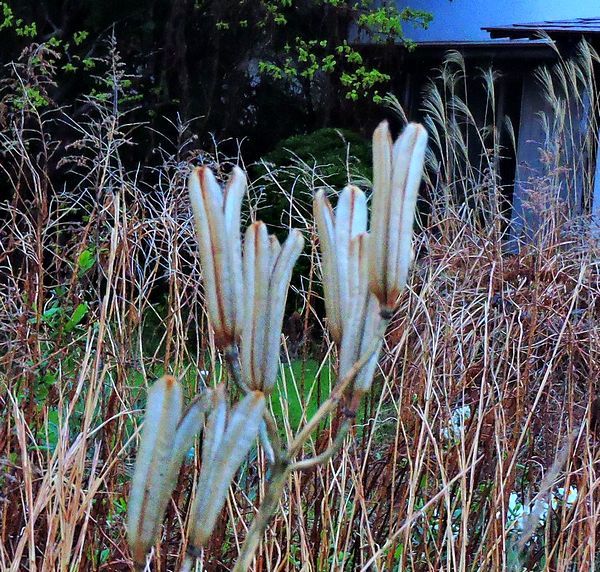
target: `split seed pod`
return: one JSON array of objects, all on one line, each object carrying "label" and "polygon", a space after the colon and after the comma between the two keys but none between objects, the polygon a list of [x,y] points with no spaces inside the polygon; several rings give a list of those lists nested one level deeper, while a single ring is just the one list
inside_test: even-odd
[{"label": "split seed pod", "polygon": [[183,396],[181,387],[174,377],[166,376],[157,381],[149,391],[145,422],[143,427],[140,446],[137,457],[128,506],[128,537],[136,564],[143,564],[147,553],[155,542],[170,494],[166,489],[169,478],[173,441],[182,410]]},{"label": "split seed pod", "polygon": [[[345,320],[339,356],[339,376],[344,379],[356,362],[360,360],[366,352],[370,351],[378,334],[382,320],[377,299],[369,290],[368,259],[368,245],[371,238],[367,233],[363,233],[351,239],[347,258],[349,293],[348,309]],[[375,370],[377,366],[382,340],[380,340],[376,350],[355,377],[353,384],[354,391],[366,392],[370,389]]]},{"label": "split seed pod", "polygon": [[276,381],[279,359],[281,334],[286,300],[293,268],[302,250],[304,242],[300,231],[292,230],[284,243],[281,247],[275,237],[269,237],[264,223],[256,222],[249,227],[246,233],[244,243],[244,282],[245,300],[244,325],[241,342],[241,366],[244,379],[251,389],[270,392]]},{"label": "split seed pod", "polygon": [[209,410],[212,403],[212,389],[207,389],[193,401],[184,412],[178,424],[174,439],[171,446],[172,450],[171,469],[169,476],[168,486],[170,487],[169,496],[175,487],[179,472],[186,455],[192,447],[195,439],[203,428],[205,413]]},{"label": "split seed pod", "polygon": [[203,396],[191,404],[182,418],[183,393],[180,384],[171,376],[163,376],[149,389],[146,413],[128,504],[128,519],[127,526],[128,538],[134,561],[138,567],[143,567],[147,554],[157,539],[166,508],[175,485],[181,464],[195,437],[201,429],[204,421],[204,412],[209,402],[207,396]]},{"label": "split seed pod", "polygon": [[188,552],[193,556],[198,556],[201,548],[208,541],[220,512],[225,502],[230,485],[238,469],[257,437],[262,420],[265,404],[264,395],[260,392],[250,392],[234,407],[228,421],[226,403],[223,388],[215,390],[215,401],[205,429],[201,471],[195,498],[192,506],[189,530],[189,543]]},{"label": "split seed pod", "polygon": [[204,282],[207,309],[210,321],[215,333],[216,344],[222,348],[237,342],[241,333],[243,305],[243,289],[241,251],[240,220],[241,203],[246,189],[246,178],[242,170],[235,166],[226,187],[222,190],[211,170],[205,167],[195,168],[190,176],[188,185],[195,223]]},{"label": "split seed pod", "polygon": [[412,243],[413,227],[416,204],[422,174],[427,141],[427,132],[421,125],[410,123],[393,145],[387,122],[383,121],[376,129],[373,136],[373,189],[371,235],[369,261],[370,288],[379,301],[384,315],[390,316],[397,304],[399,297],[406,285],[410,265],[412,261]]},{"label": "split seed pod", "polygon": [[320,190],[315,196],[313,203],[313,210],[320,242],[323,286],[328,325],[332,337],[336,343],[341,344],[343,332],[343,323],[348,314],[349,307],[348,254],[352,238],[366,231],[367,225],[367,210],[366,199],[363,192],[355,186],[348,186],[341,192],[335,212],[327,198],[324,190]]}]

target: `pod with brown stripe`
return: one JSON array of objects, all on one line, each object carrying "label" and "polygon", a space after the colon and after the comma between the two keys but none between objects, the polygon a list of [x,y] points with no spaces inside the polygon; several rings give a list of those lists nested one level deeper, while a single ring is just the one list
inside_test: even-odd
[{"label": "pod with brown stripe", "polygon": [[354,292],[350,265],[350,251],[352,240],[359,235],[366,233],[367,225],[367,202],[363,192],[355,186],[349,185],[341,191],[335,211],[331,206],[323,189],[314,196],[313,209],[319,238],[321,254],[321,271],[329,331],[337,345],[341,344],[347,321],[351,317]]},{"label": "pod with brown stripe", "polygon": [[237,342],[241,333],[243,305],[243,293],[240,221],[241,204],[246,191],[246,177],[241,169],[235,166],[226,187],[222,190],[211,170],[206,167],[200,167],[193,170],[188,181],[188,188],[194,217],[204,284],[207,309],[210,321],[215,333],[216,344],[222,348]]},{"label": "pod with brown stripe", "polygon": [[157,539],[165,510],[177,479],[178,472],[186,452],[190,449],[194,438],[202,428],[205,411],[210,401],[206,395],[193,402],[182,417],[183,393],[181,386],[173,376],[164,376],[157,381],[149,391],[145,419],[138,452],[128,505],[127,529],[129,542],[136,567],[141,570],[144,566],[147,554]]},{"label": "pod with brown stripe", "polygon": [[373,136],[373,187],[371,233],[372,237],[369,248],[369,267],[370,289],[380,302],[382,315],[390,317],[406,284],[412,257],[412,244],[413,227],[417,198],[422,175],[427,142],[427,132],[423,126],[413,123],[408,124],[394,144],[389,132],[388,124],[384,121],[376,129]]},{"label": "pod with brown stripe", "polygon": [[241,341],[241,369],[244,380],[252,390],[257,390],[269,393],[275,385],[279,363],[280,345],[284,311],[293,267],[303,248],[304,240],[300,232],[296,230],[291,231],[284,243],[280,245],[275,237],[269,237],[264,223],[259,221],[250,225],[245,235],[243,269],[245,299],[244,322]]},{"label": "pod with brown stripe", "polygon": [[176,484],[180,469],[186,455],[190,450],[194,443],[195,438],[203,428],[205,413],[210,409],[212,401],[212,390],[208,389],[191,403],[183,414],[178,424],[172,446],[171,470],[165,494],[170,496]]},{"label": "pod with brown stripe", "polygon": [[166,376],[159,379],[149,391],[145,421],[142,431],[128,505],[128,538],[136,565],[143,565],[147,553],[155,542],[168,499],[167,495],[162,494],[169,479],[172,454],[172,444],[181,415],[183,402],[183,395],[181,387],[174,377]]},{"label": "pod with brown stripe", "polygon": [[[368,245],[371,238],[366,232],[352,238],[347,252],[348,264],[349,301],[344,324],[343,336],[339,354],[339,375],[341,379],[347,376],[356,362],[371,348],[377,337],[382,320],[378,301],[369,290],[368,259]],[[357,374],[353,383],[354,390],[365,392],[370,389],[377,364],[382,341],[380,339],[377,349]]]},{"label": "pod with brown stripe", "polygon": [[219,391],[216,395],[217,401],[207,423],[204,440],[202,468],[195,498],[192,506],[189,530],[189,541],[188,552],[192,557],[196,557],[209,538],[221,510],[225,502],[230,485],[238,469],[258,435],[265,406],[264,393],[257,391],[251,392],[235,406],[230,415],[229,419],[225,422],[226,410],[224,393]]}]

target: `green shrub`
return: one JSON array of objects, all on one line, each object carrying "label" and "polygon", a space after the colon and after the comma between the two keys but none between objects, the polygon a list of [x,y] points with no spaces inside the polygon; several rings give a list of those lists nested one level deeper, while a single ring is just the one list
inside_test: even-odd
[{"label": "green shrub", "polygon": [[[284,240],[289,226],[302,226],[302,221],[291,221],[290,217],[312,219],[312,196],[319,187],[330,187],[333,192],[338,192],[350,182],[362,186],[371,176],[371,143],[359,134],[345,129],[323,128],[310,133],[293,136],[283,140],[254,167],[251,177],[257,182],[256,189],[260,197],[258,208],[258,217],[265,222],[280,240]],[[302,256],[297,262],[292,279],[292,285],[302,290],[302,278],[310,275],[310,258]],[[298,309],[302,302],[291,289],[287,306],[288,312]],[[290,196],[293,197],[294,208],[290,210]],[[310,241],[306,241],[305,250],[310,249]]]},{"label": "green shrub", "polygon": [[371,142],[358,134],[349,130],[332,128],[323,128],[307,134],[293,136],[283,140],[255,166],[253,175],[260,181],[262,194],[259,210],[260,218],[274,228],[289,227],[289,221],[285,218],[289,212],[289,194],[293,195],[296,209],[303,214],[310,214],[312,196],[317,187],[329,186],[337,192],[350,182],[360,185],[371,177]]}]

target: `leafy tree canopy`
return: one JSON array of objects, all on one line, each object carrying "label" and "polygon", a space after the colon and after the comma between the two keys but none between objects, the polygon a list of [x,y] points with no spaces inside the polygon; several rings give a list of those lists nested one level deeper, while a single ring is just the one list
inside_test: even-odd
[{"label": "leafy tree canopy", "polygon": [[158,121],[178,114],[184,121],[196,117],[194,129],[197,133],[213,133],[219,138],[248,136],[254,157],[260,155],[284,137],[333,124],[340,125],[352,102],[368,99],[378,101],[391,77],[388,71],[367,54],[373,45],[411,44],[403,32],[405,23],[427,26],[432,16],[421,11],[403,8],[388,0],[149,0],[141,3],[136,0],[79,0],[9,0],[0,2],[0,60],[5,63],[17,60],[24,49],[36,42],[51,47],[52,61],[39,62],[30,58],[29,63],[51,65],[54,79],[45,86],[27,85],[29,100],[38,106],[73,104],[84,96],[109,97],[114,87],[106,83],[102,63],[107,51],[106,39],[115,34],[119,55],[128,71],[122,102],[143,108],[142,120]]}]

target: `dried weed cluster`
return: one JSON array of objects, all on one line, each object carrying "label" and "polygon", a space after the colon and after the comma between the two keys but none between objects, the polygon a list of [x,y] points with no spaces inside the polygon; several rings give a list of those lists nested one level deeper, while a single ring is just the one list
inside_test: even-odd
[{"label": "dried weed cluster", "polygon": [[[342,190],[335,213],[322,191],[316,196],[314,208],[321,242],[325,296],[340,357],[338,380],[319,408],[287,443],[281,440],[275,420],[265,406],[265,398],[274,390],[279,364],[281,336],[287,293],[294,265],[305,245],[300,231],[293,229],[282,246],[261,221],[249,225],[242,247],[240,236],[240,207],[247,186],[243,172],[236,168],[222,191],[209,168],[196,168],[189,177],[189,189],[199,243],[209,321],[215,332],[215,344],[226,355],[231,381],[246,394],[227,419],[224,384],[214,390],[216,401],[200,397],[181,418],[181,387],[173,377],[162,378],[152,387],[129,503],[128,535],[137,569],[145,569],[147,552],[158,539],[158,531],[184,455],[191,446],[190,437],[202,430],[202,414],[209,410],[202,451],[202,467],[189,522],[187,554],[181,570],[191,570],[206,545],[225,502],[230,483],[263,426],[261,437],[270,468],[266,491],[233,570],[241,572],[248,571],[268,523],[279,502],[290,473],[314,467],[331,459],[339,450],[354,421],[362,396],[370,389],[385,330],[406,284],[412,253],[413,222],[428,136],[422,126],[410,124],[393,146],[386,121],[374,132],[374,174],[372,237],[367,231],[367,202],[362,190],[352,186]],[[317,456],[296,461],[311,433],[335,410],[344,417],[331,446]],[[195,425],[187,421],[191,414],[195,417]],[[203,403],[202,412],[194,412]]]}]

